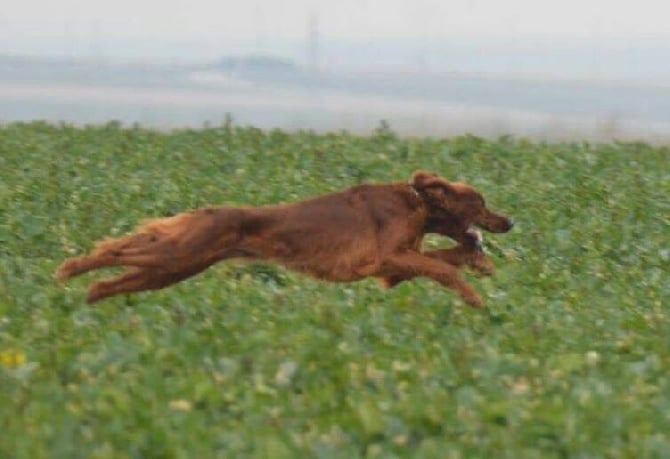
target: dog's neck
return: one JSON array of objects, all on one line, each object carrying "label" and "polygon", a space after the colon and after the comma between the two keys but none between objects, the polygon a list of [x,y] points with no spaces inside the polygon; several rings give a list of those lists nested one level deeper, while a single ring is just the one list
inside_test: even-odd
[{"label": "dog's neck", "polygon": [[425,220],[422,226],[426,228],[429,224],[430,214],[430,206],[429,206],[425,196],[411,183],[408,186],[412,196],[414,197],[417,206],[416,209],[418,212],[419,210],[423,212],[425,216]]}]

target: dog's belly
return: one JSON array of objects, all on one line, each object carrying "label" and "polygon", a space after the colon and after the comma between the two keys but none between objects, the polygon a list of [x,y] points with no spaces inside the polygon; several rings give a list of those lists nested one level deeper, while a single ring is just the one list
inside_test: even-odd
[{"label": "dog's belly", "polygon": [[297,244],[295,238],[279,239],[282,250],[275,250],[268,260],[284,266],[289,269],[313,276],[320,279],[335,282],[350,282],[359,280],[372,274],[379,268],[379,259],[376,242],[373,235],[361,239],[346,237],[339,238],[335,237],[326,239],[312,238],[306,245],[303,241]]},{"label": "dog's belly", "polygon": [[249,252],[249,258],[271,262],[282,265],[292,270],[307,274],[320,279],[335,282],[349,282],[358,280],[371,275],[380,267],[379,228],[361,202],[354,200],[336,200],[328,205],[316,205],[319,201],[298,207],[255,209],[248,212],[242,227],[244,236],[238,247]]},{"label": "dog's belly", "polygon": [[306,274],[319,279],[334,282],[352,282],[373,275],[378,269],[380,265],[374,252],[348,252],[332,250],[320,250],[312,246],[309,251],[294,251],[286,244],[274,242],[265,246],[260,249],[252,244],[236,252],[231,258],[236,257],[252,260],[271,263],[283,266],[290,270]]},{"label": "dog's belly", "polygon": [[304,261],[298,260],[292,261],[278,260],[278,263],[283,265],[289,269],[295,271],[323,280],[334,282],[351,282],[360,280],[371,275],[377,270],[378,265],[372,257],[359,260],[329,260],[326,262]]}]

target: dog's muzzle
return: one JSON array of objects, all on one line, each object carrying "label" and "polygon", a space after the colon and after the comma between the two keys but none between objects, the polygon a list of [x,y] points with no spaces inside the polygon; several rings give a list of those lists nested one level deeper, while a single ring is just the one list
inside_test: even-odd
[{"label": "dog's muzzle", "polygon": [[487,231],[495,233],[505,233],[511,230],[515,224],[513,219],[508,218],[500,216],[493,214],[487,218],[475,223],[475,225]]}]

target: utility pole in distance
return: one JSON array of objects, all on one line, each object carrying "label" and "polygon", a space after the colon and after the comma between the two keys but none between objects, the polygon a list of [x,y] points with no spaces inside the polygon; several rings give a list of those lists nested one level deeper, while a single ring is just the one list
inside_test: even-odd
[{"label": "utility pole in distance", "polygon": [[308,17],[307,32],[307,61],[308,67],[311,73],[317,73],[319,69],[319,43],[318,16],[316,12],[311,12]]}]

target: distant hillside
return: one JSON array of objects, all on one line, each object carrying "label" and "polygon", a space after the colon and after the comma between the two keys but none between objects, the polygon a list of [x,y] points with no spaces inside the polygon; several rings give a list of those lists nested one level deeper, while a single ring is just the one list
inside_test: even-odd
[{"label": "distant hillside", "polygon": [[268,56],[260,56],[253,55],[249,56],[240,56],[224,57],[215,65],[218,70],[245,72],[294,72],[298,71],[298,67],[292,60],[283,58]]}]

